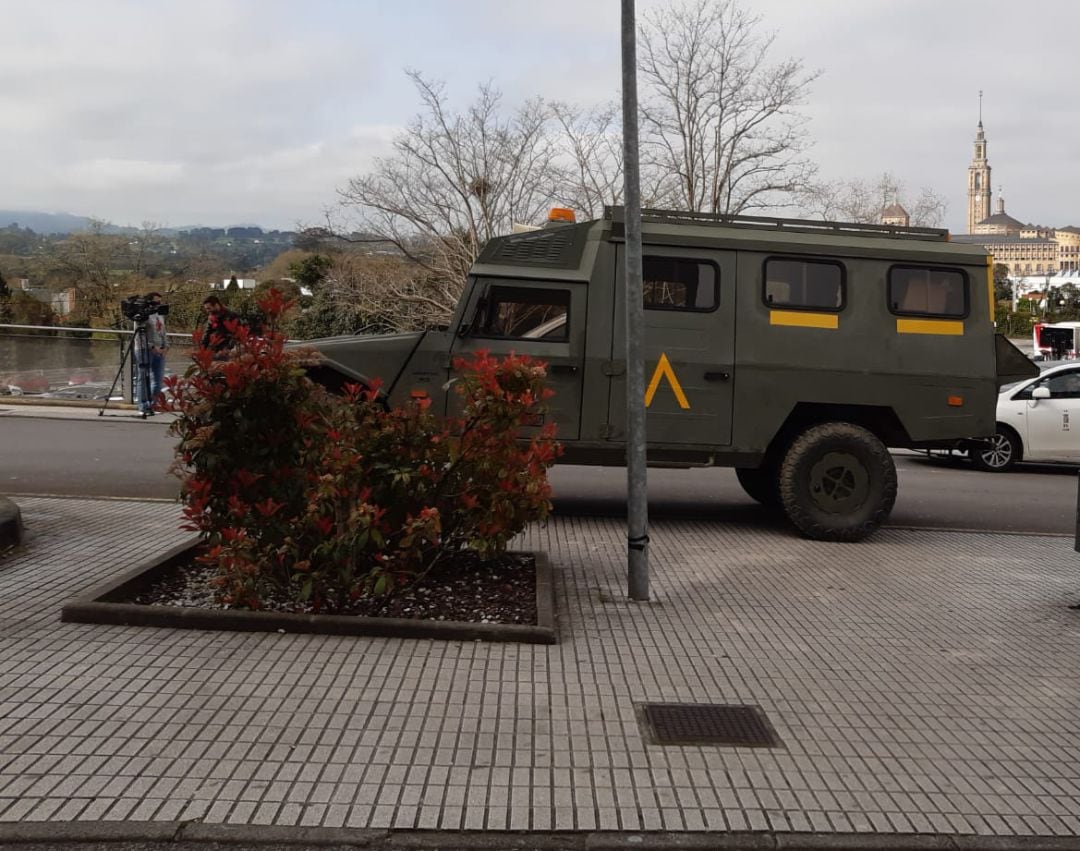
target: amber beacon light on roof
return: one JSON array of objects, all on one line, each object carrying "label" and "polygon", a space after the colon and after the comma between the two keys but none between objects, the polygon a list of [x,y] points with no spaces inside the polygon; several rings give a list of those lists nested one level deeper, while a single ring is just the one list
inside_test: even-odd
[{"label": "amber beacon light on roof", "polygon": [[576,218],[575,214],[572,209],[563,207],[552,207],[548,215],[548,222],[555,222],[576,223]]}]

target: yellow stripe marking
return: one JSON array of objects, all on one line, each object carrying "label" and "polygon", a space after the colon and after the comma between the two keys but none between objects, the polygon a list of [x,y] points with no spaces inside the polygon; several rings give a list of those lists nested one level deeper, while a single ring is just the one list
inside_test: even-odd
[{"label": "yellow stripe marking", "polygon": [[960,335],[964,333],[964,321],[956,320],[916,319],[898,319],[896,321],[896,331],[900,334]]},{"label": "yellow stripe marking", "polygon": [[662,353],[645,395],[645,406],[650,407],[662,377],[666,376],[681,409],[690,409],[689,403],[665,353]]},{"label": "yellow stripe marking", "polygon": [[796,311],[790,311],[770,310],[770,325],[832,329],[838,329],[838,314],[813,313]]}]

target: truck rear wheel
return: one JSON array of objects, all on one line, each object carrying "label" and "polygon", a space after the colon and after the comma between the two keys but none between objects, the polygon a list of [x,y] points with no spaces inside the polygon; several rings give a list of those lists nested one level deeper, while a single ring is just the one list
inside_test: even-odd
[{"label": "truck rear wheel", "polygon": [[875,531],[888,516],[895,501],[897,486],[895,466],[887,449],[879,439],[865,428],[847,422],[829,422],[810,427],[792,442],[780,467],[779,478],[780,498],[786,515],[803,534],[817,540],[852,542],[861,540]]},{"label": "truck rear wheel", "polygon": [[736,475],[740,484],[748,496],[765,506],[772,508],[780,507],[778,472],[775,463],[763,462],[759,468],[736,468]]}]

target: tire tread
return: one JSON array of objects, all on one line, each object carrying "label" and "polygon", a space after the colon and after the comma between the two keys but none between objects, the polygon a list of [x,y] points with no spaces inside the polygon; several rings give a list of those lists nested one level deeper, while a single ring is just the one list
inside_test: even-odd
[{"label": "tire tread", "polygon": [[[869,536],[887,519],[895,502],[897,487],[895,466],[887,449],[873,433],[862,427],[848,422],[835,421],[818,424],[809,428],[793,441],[784,457],[779,476],[780,496],[786,515],[801,532],[812,539],[842,542],[857,542]],[[871,481],[881,481],[881,493],[871,514],[860,522],[846,526],[826,524],[820,521],[814,510],[803,504],[799,491],[800,484],[795,473],[806,457],[819,451],[823,444],[838,444],[842,446],[845,442],[854,444],[875,468],[870,470]]]}]

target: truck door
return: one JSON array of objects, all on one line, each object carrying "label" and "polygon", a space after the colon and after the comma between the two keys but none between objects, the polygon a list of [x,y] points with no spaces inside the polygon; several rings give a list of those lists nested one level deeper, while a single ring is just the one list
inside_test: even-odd
[{"label": "truck door", "polygon": [[[734,335],[736,253],[645,245],[643,249],[645,337],[644,346],[648,443],[653,444],[704,446],[726,446],[731,444],[732,395],[735,378]],[[616,258],[611,387],[609,399],[609,436],[615,440],[624,440],[626,400],[624,248],[620,244]]]},{"label": "truck door", "polygon": [[[464,325],[459,331],[451,350],[451,378],[453,357],[465,357],[484,349],[495,355],[517,353],[540,359],[548,365],[548,385],[555,393],[548,403],[548,417],[557,422],[557,437],[562,440],[574,440],[579,438],[586,325],[586,284],[581,283],[490,278],[479,280],[464,314]],[[448,410],[452,413],[456,394],[450,393]]]}]

